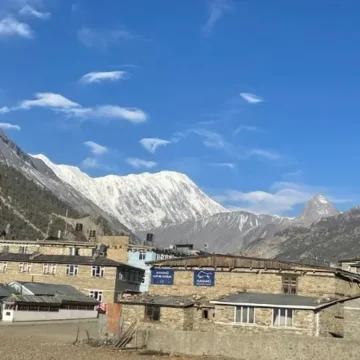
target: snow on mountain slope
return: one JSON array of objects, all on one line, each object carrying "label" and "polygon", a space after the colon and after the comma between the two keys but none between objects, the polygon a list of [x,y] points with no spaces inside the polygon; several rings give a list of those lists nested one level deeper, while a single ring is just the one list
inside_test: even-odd
[{"label": "snow on mountain slope", "polygon": [[[154,233],[157,246],[167,246],[176,243],[192,243],[197,248],[211,252],[226,253],[230,253],[235,252],[256,239],[264,237],[271,236],[276,232],[290,225],[293,219],[283,217],[266,215],[258,215],[242,211],[233,211],[235,212],[220,213],[194,221],[189,221],[179,224],[150,230]],[[146,233],[138,233],[138,235],[144,237]]]},{"label": "snow on mountain slope", "polygon": [[31,156],[42,161],[51,168],[58,177],[69,184],[104,210],[111,214],[131,229],[140,231],[183,222],[189,220],[194,220],[221,212],[226,212],[227,210],[211,199],[196,186],[185,174],[169,171],[163,171],[156,173],[147,173],[123,176],[110,175],[96,178],[92,178],[75,166],[53,164],[45,155],[40,154]]},{"label": "snow on mountain slope", "polygon": [[303,211],[297,219],[298,222],[306,226],[311,224],[319,220],[324,217],[336,215],[338,214],[338,212],[331,203],[325,196],[319,194],[312,197],[309,202],[305,206]]}]

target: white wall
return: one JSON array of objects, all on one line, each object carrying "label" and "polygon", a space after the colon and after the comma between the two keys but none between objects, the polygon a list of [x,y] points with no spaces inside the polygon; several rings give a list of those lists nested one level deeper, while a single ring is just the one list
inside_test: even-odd
[{"label": "white wall", "polygon": [[[12,322],[40,321],[63,320],[89,319],[93,319],[97,318],[98,312],[95,310],[79,310],[61,309],[57,312],[43,311],[25,311],[5,310],[4,308],[3,315],[3,321]],[[10,313],[10,315],[6,315],[6,313]]]}]

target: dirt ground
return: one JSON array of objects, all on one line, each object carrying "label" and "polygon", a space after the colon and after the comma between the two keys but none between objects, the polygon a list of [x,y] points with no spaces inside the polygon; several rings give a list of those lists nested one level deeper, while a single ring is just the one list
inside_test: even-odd
[{"label": "dirt ground", "polygon": [[[68,323],[66,324],[50,324],[42,325],[38,324],[26,325],[16,325],[0,326],[0,360],[27,360],[31,359],[42,360],[82,360],[92,358],[98,360],[176,360],[200,360],[195,357],[163,356],[150,354],[143,354],[128,350],[123,351],[113,350],[106,348],[96,348],[83,345],[77,346],[72,345],[76,337],[78,325],[80,329],[79,334],[79,339],[86,339],[86,329],[92,337],[96,334],[96,323]],[[211,360],[210,358],[206,357],[207,360]]]}]

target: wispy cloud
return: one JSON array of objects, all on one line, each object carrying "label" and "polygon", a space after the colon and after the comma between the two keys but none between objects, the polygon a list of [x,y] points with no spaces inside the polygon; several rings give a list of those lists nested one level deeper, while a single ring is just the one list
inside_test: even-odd
[{"label": "wispy cloud", "polygon": [[226,12],[232,10],[232,7],[229,0],[209,0],[208,3],[208,16],[207,20],[205,24],[202,28],[202,32],[207,35],[211,33],[213,30],[216,24],[222,19]]},{"label": "wispy cloud", "polygon": [[140,109],[136,108],[127,108],[114,105],[103,105],[92,107],[84,107],[77,103],[59,94],[53,93],[35,93],[35,99],[21,101],[19,105],[11,108],[3,107],[1,112],[5,113],[18,110],[27,110],[36,107],[48,108],[56,112],[65,114],[70,117],[76,117],[84,120],[93,118],[94,119],[106,119],[110,120],[115,119],[122,119],[134,123],[141,123],[146,121],[148,117],[146,113]]},{"label": "wispy cloud", "polygon": [[80,42],[85,46],[91,48],[93,47],[101,49],[106,50],[110,45],[115,44],[121,41],[126,41],[135,39],[137,36],[124,29],[116,30],[101,30],[93,29],[86,27],[84,27],[77,32],[77,37]]},{"label": "wispy cloud", "polygon": [[[213,197],[225,206],[229,208],[248,211],[258,213],[276,215],[286,215],[293,210],[295,206],[303,204],[308,201],[311,197],[318,193],[329,194],[332,190],[326,188],[286,182],[276,182],[272,185],[271,185],[268,191],[259,191],[243,192],[235,190],[227,190],[221,195]],[[341,203],[349,200],[342,197],[329,195],[329,199],[335,203]]]},{"label": "wispy cloud", "polygon": [[235,129],[233,135],[237,135],[241,132],[257,132],[261,130],[261,129],[255,126],[240,125],[240,126]]},{"label": "wispy cloud", "polygon": [[83,144],[90,148],[90,151],[95,155],[100,155],[108,152],[108,148],[97,143],[92,141],[87,141]]},{"label": "wispy cloud", "polygon": [[257,104],[263,102],[263,99],[260,97],[254,94],[250,93],[240,93],[241,98],[248,102],[248,103],[253,104]]},{"label": "wispy cloud", "polygon": [[150,169],[158,165],[156,164],[158,163],[151,161],[147,161],[142,159],[136,158],[128,158],[127,161],[128,164],[135,168],[145,168]]},{"label": "wispy cloud", "polygon": [[8,37],[14,37],[16,36],[21,37],[27,39],[31,39],[35,36],[31,28],[28,24],[19,21],[12,16],[8,16],[0,21],[0,38],[3,37],[3,38]]},{"label": "wispy cloud", "polygon": [[1,107],[0,110],[0,114],[5,114],[11,111],[10,110],[9,108],[5,106],[6,107]]},{"label": "wispy cloud", "polygon": [[31,100],[25,100],[20,103],[19,109],[29,109],[33,107],[45,107],[49,108],[62,109],[78,108],[82,107],[79,104],[72,101],[59,94],[53,93],[35,93],[35,99]]},{"label": "wispy cloud", "polygon": [[6,130],[16,130],[20,131],[21,129],[21,127],[20,126],[8,123],[0,123],[0,128]]},{"label": "wispy cloud", "polygon": [[42,12],[38,11],[31,6],[29,5],[27,5],[20,9],[19,14],[25,16],[29,16],[37,18],[42,20],[46,20],[50,18],[51,16],[52,15],[48,12]]},{"label": "wispy cloud", "polygon": [[262,149],[256,148],[258,149],[252,149],[248,152],[248,156],[253,156],[262,157],[269,160],[277,160],[281,158],[281,155],[278,153],[273,151]]},{"label": "wispy cloud", "polygon": [[171,141],[158,138],[144,138],[139,141],[139,142],[146,150],[154,154],[159,147],[164,146],[165,146],[171,143]]},{"label": "wispy cloud", "polygon": [[237,166],[233,163],[212,163],[209,165],[221,167],[226,167],[230,169],[235,169],[236,167]]},{"label": "wispy cloud", "polygon": [[92,72],[88,73],[81,77],[80,82],[84,84],[101,83],[99,82],[108,81],[113,81],[123,80],[128,78],[128,73],[125,71],[110,71],[106,72]]}]

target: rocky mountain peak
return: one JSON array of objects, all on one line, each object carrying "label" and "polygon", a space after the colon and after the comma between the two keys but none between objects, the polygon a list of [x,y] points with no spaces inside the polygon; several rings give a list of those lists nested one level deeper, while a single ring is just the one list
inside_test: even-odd
[{"label": "rocky mountain peak", "polygon": [[339,213],[335,208],[331,202],[324,196],[320,194],[316,194],[307,202],[301,214],[296,220],[303,225],[309,225],[321,219],[321,218],[336,215]]}]

